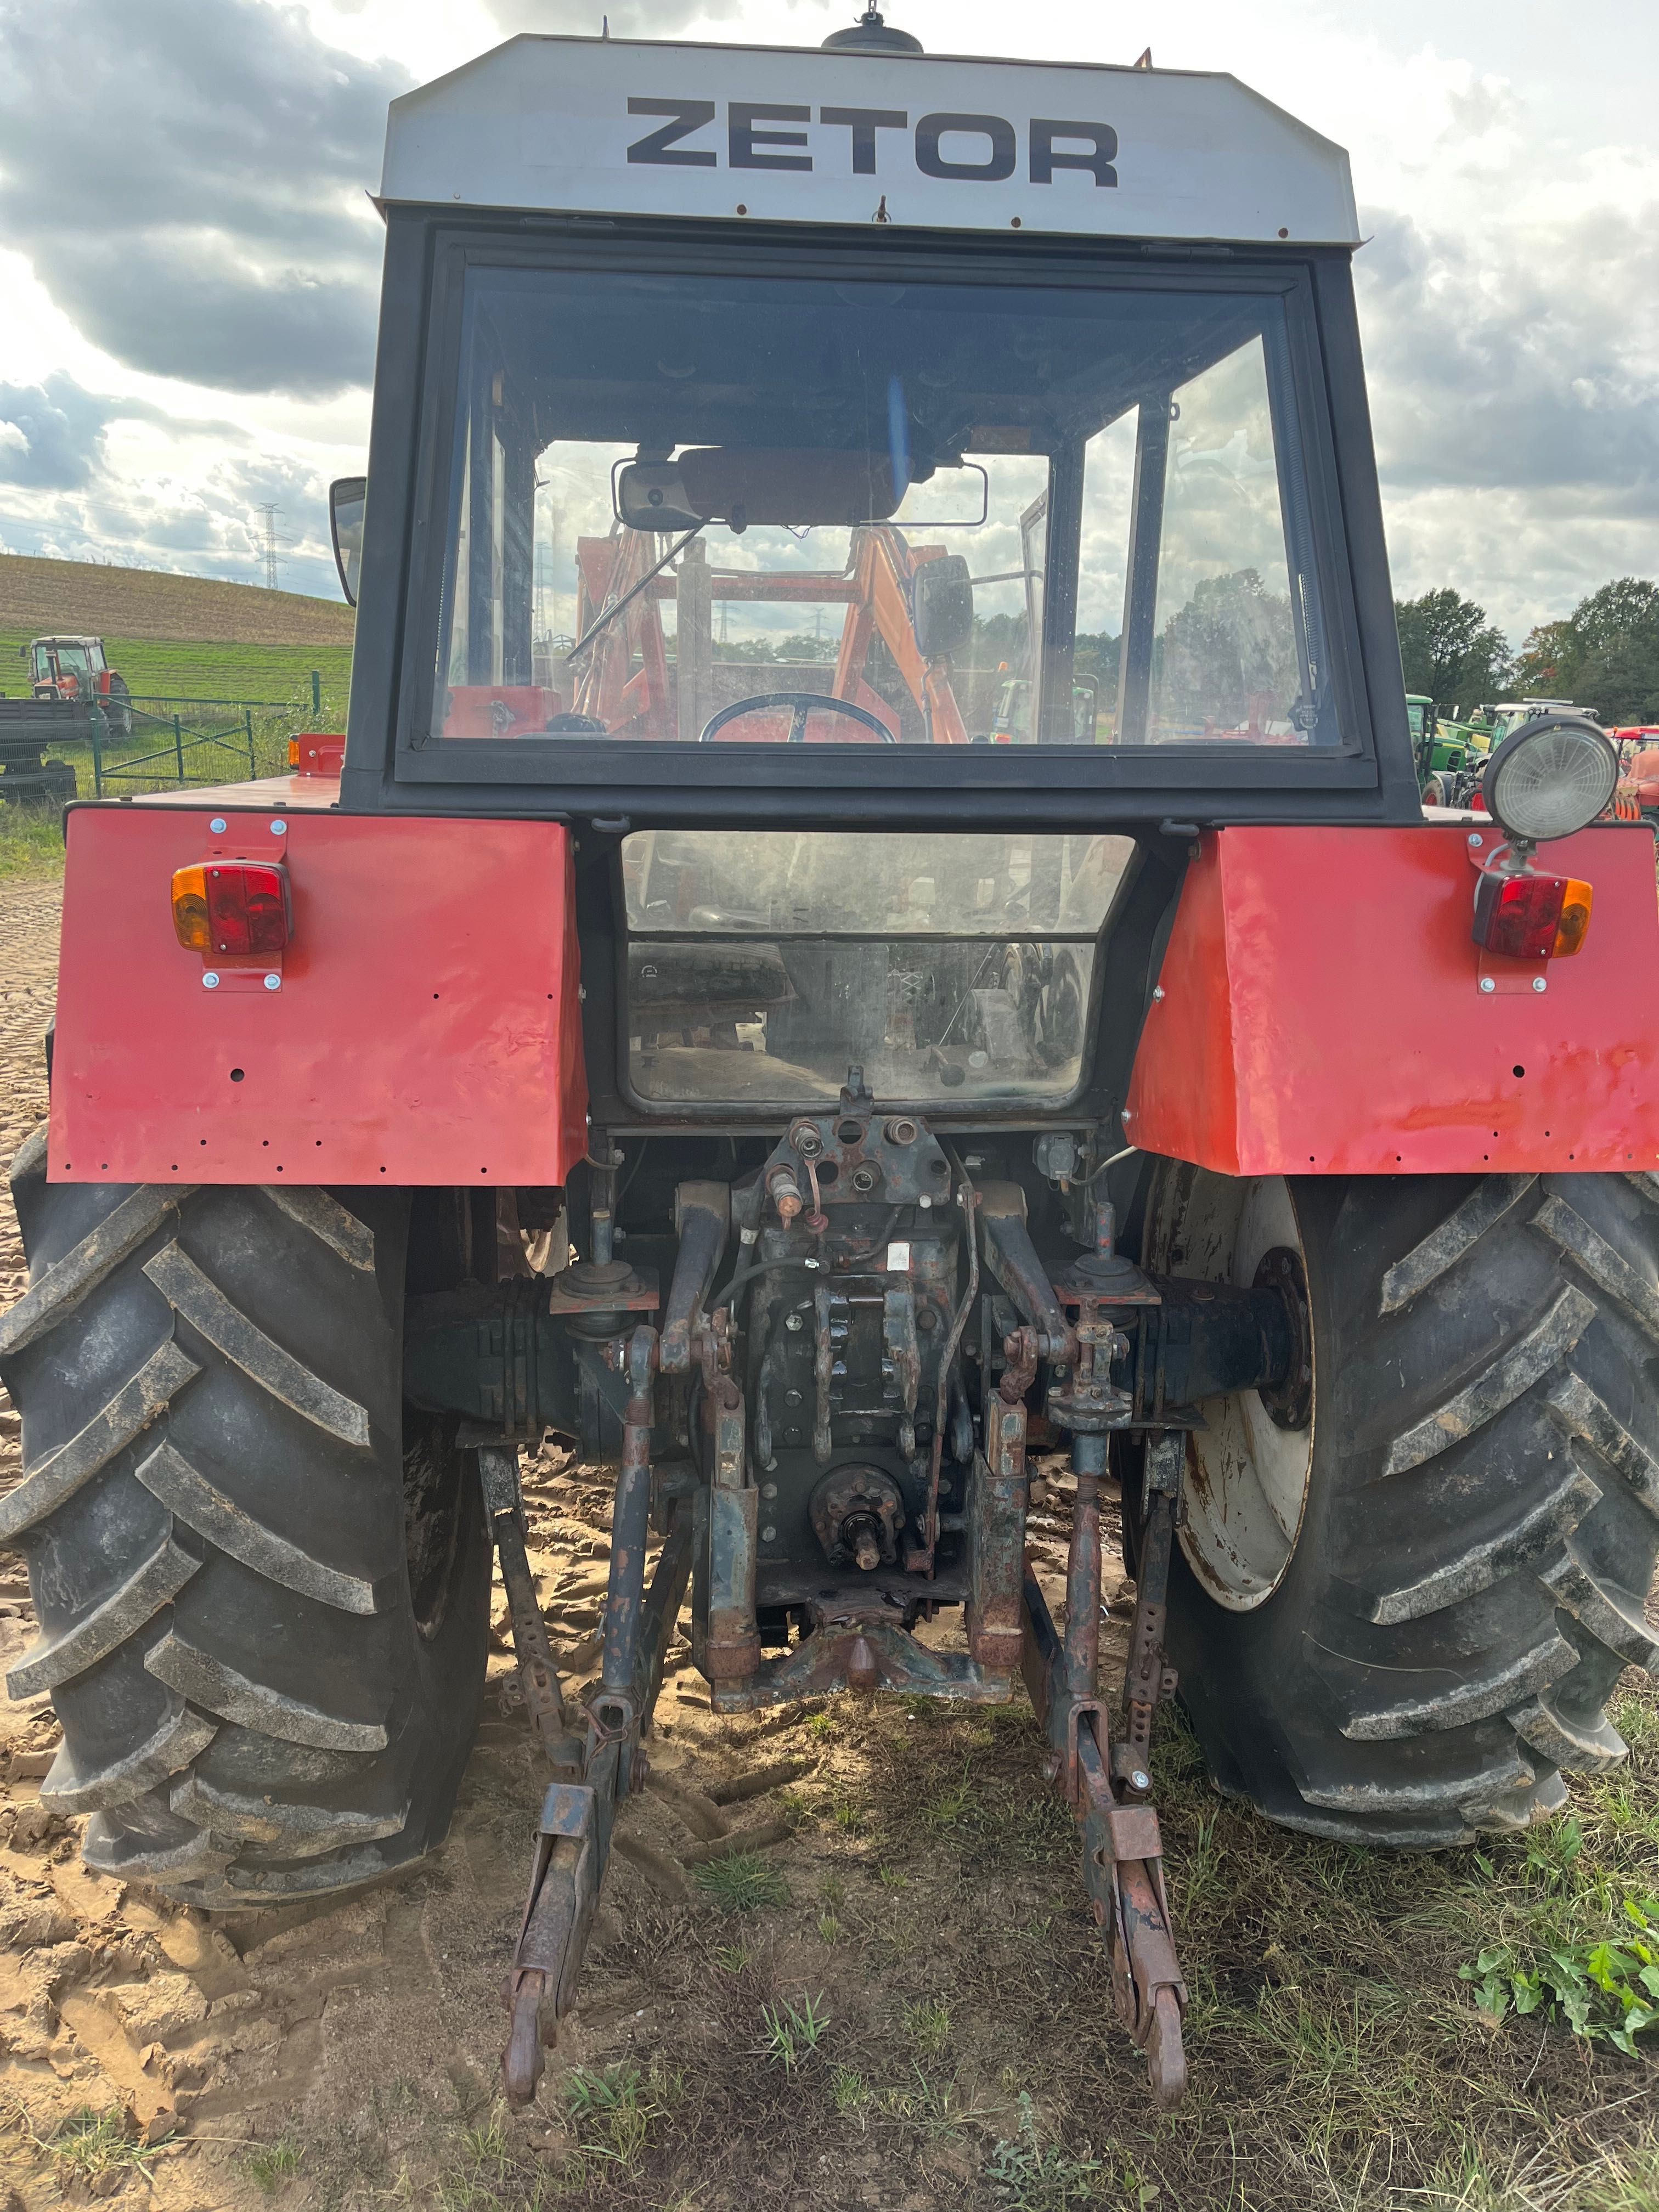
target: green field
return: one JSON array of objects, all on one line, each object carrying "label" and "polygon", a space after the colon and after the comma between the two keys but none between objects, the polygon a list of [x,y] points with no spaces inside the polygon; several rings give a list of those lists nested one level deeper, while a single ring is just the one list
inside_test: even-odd
[{"label": "green field", "polygon": [[[248,775],[247,738],[251,724],[255,775],[284,773],[289,737],[301,730],[344,731],[351,657],[349,647],[131,640],[110,635],[105,642],[110,665],[125,678],[138,712],[131,741],[104,750],[106,797],[178,785],[173,715],[179,715],[187,783],[202,784],[238,781]],[[53,871],[62,866],[62,839],[58,811],[35,802],[0,805],[0,878]],[[0,630],[0,694],[25,695],[27,665],[18,653],[27,635]],[[81,796],[94,795],[94,765],[89,744],[57,748],[53,754],[75,769]],[[313,713],[313,671],[319,677],[321,713]],[[191,742],[210,734],[222,738],[218,746]]]},{"label": "green field", "polygon": [[[107,636],[105,641],[108,664],[124,676],[134,696],[219,700],[238,702],[282,702],[302,706],[310,720],[313,670],[320,673],[325,728],[343,728],[351,656],[349,645],[260,645],[219,642],[183,643],[173,641]],[[27,663],[19,654],[32,633],[0,629],[0,692],[20,696],[27,691]]]}]

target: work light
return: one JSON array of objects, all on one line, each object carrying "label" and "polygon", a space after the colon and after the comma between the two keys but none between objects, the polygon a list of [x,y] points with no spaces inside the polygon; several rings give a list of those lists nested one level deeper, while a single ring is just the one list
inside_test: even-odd
[{"label": "work light", "polygon": [[1533,844],[1568,836],[1593,822],[1612,799],[1618,777],[1617,753],[1604,732],[1585,718],[1540,714],[1519,726],[1492,753],[1481,784],[1487,810],[1510,836]]}]

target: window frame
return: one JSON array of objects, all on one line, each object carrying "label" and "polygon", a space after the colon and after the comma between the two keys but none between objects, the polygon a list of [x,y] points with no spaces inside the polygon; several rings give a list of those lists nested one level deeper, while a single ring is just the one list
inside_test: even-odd
[{"label": "window frame", "polygon": [[[364,603],[383,606],[396,578],[395,650],[378,652],[363,673],[384,688],[354,713],[345,803],[416,810],[602,816],[625,809],[636,823],[763,821],[782,801],[798,821],[866,827],[896,818],[945,826],[994,817],[1030,827],[1085,819],[1100,827],[1170,815],[1208,818],[1401,819],[1416,796],[1407,735],[1379,751],[1371,707],[1380,682],[1387,720],[1389,670],[1376,668],[1381,623],[1371,598],[1391,614],[1364,396],[1342,388],[1359,370],[1347,255],[1025,239],[1008,242],[936,233],[856,237],[829,228],[805,240],[793,228],[529,216],[470,222],[393,210],[376,401],[375,455],[396,448],[400,417],[414,437],[415,461],[393,500],[369,504],[375,585],[366,544]],[[1277,294],[1285,303],[1285,344],[1307,477],[1309,520],[1340,746],[1306,750],[1239,743],[1111,747],[843,748],[707,748],[632,739],[434,739],[427,734],[435,683],[467,271],[472,268],[613,270],[624,273],[781,276],[905,282]],[[423,342],[413,358],[387,374],[388,338],[417,323]],[[1351,558],[1348,510],[1358,504],[1362,537]],[[848,758],[857,758],[857,787],[844,780]]]}]

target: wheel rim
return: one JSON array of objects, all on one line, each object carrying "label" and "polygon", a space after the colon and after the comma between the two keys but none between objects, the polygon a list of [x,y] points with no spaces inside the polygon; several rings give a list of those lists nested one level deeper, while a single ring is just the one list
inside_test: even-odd
[{"label": "wheel rim", "polygon": [[[1182,1550],[1207,1595],[1229,1611],[1251,1611],[1271,1597],[1290,1567],[1305,1510],[1313,1454],[1314,1418],[1310,1406],[1305,1426],[1286,1426],[1282,1397],[1272,1407],[1254,1390],[1207,1401],[1199,1408],[1208,1425],[1189,1437],[1185,1517],[1179,1534]],[[1212,1174],[1181,1164],[1164,1172],[1152,1200],[1147,1260],[1154,1271],[1249,1287],[1270,1255],[1291,1254],[1306,1267],[1293,1197],[1284,1177],[1236,1178]]]}]

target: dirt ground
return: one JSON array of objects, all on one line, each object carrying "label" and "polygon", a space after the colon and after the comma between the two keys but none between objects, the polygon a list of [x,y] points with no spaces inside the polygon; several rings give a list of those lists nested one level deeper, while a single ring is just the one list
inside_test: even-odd
[{"label": "dirt ground", "polygon": [[[541,1777],[511,1679],[500,1592],[485,1719],[447,1842],[416,1869],[348,1902],[212,1920],[82,1868],[76,1823],[44,1814],[37,1796],[57,1735],[46,1698],[0,1709],[0,2212],[112,2198],[175,2212],[279,2203],[292,2212],[363,2212],[383,2204],[504,2212],[569,2204],[753,2212],[1122,2208],[1460,2207],[1476,2212],[1652,2212],[1659,2204],[1655,2063],[1577,2040],[1545,2014],[1499,2026],[1458,1972],[1491,1940],[1548,1943],[1659,1889],[1659,1710],[1633,1674],[1617,1714],[1636,1757],[1615,1781],[1576,1791],[1573,1820],[1545,1838],[1495,1842],[1490,1854],[1389,1858],[1281,1834],[1212,1793],[1177,1723],[1156,1759],[1179,1935],[1192,1988],[1193,2102],[1176,2120],[1151,2113],[1139,2063],[1112,2021],[1101,1952],[1083,1905],[1072,1824],[1041,1778],[1041,1748],[1028,1707],[946,1712],[920,1701],[834,1699],[765,1719],[715,1720],[682,1642],[670,1662],[646,1792],[625,1808],[580,2000],[532,2112],[511,2116],[496,2094],[502,1972],[517,1926]],[[40,1041],[54,985],[57,886],[0,884],[0,1149],[7,1157],[46,1108]],[[532,1559],[556,1643],[574,1671],[593,1665],[608,1496],[550,1449],[527,1471]],[[33,1638],[21,1562],[0,1554],[0,1664]],[[1036,1558],[1050,1585],[1063,1568],[1066,1498],[1058,1480],[1034,1514]],[[0,1224],[0,1302],[22,1287],[23,1260],[8,1204]],[[1108,1669],[1121,1661],[1130,1592],[1109,1566]],[[19,1475],[17,1417],[0,1401],[0,1492]],[[723,1862],[708,1851],[733,1832],[748,1849]]]}]

